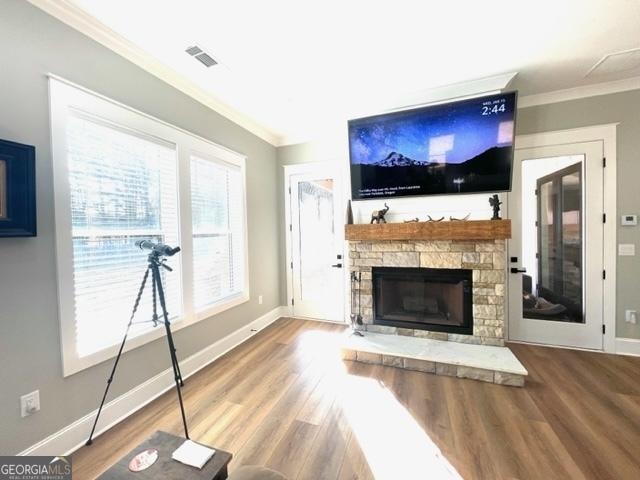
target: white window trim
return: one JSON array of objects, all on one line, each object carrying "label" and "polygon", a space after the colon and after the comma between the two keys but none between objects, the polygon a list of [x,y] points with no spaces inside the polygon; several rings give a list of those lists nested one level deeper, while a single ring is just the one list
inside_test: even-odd
[{"label": "white window trim", "polygon": [[[240,154],[167,123],[83,88],[54,75],[49,75],[49,92],[53,165],[56,251],[60,334],[63,373],[65,377],[114,357],[120,345],[114,345],[84,357],[79,357],[76,350],[74,309],[73,260],[70,197],[67,160],[66,128],[71,108],[85,112],[104,121],[168,142],[176,146],[178,166],[177,188],[178,192],[179,233],[181,252],[168,263],[182,266],[173,274],[181,274],[183,315],[172,322],[172,330],[176,331],[248,301],[250,297],[249,280],[246,172],[246,157]],[[194,312],[192,283],[193,273],[192,263],[193,257],[190,185],[190,155],[203,153],[208,157],[240,167],[243,184],[244,234],[244,287],[241,294],[226,298],[202,311]],[[150,331],[127,340],[124,351],[128,351],[164,336],[164,328],[155,328]],[[136,291],[132,293],[131,303],[132,307]]]}]

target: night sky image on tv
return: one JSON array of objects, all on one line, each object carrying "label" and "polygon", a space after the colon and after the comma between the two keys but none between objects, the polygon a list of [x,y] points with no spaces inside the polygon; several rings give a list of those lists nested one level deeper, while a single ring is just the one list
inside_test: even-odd
[{"label": "night sky image on tv", "polygon": [[360,199],[402,196],[505,191],[510,189],[515,113],[516,93],[512,92],[355,120],[349,121],[349,142],[351,165],[352,199]]}]

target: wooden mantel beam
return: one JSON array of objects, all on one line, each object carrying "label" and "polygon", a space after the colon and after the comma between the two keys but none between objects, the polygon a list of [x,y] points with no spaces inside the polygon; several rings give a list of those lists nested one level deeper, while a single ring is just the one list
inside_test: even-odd
[{"label": "wooden mantel beam", "polygon": [[484,240],[507,239],[511,238],[511,222],[508,218],[501,220],[479,220],[457,221],[425,222],[345,225],[345,239],[351,241],[418,240]]}]

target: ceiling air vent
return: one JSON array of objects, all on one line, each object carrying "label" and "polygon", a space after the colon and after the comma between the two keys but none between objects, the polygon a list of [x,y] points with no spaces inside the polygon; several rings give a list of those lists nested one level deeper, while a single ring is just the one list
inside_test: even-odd
[{"label": "ceiling air vent", "polygon": [[185,50],[189,55],[193,57],[201,63],[208,68],[218,64],[218,63],[211,55],[204,51],[201,47],[196,45],[189,47]]},{"label": "ceiling air vent", "polygon": [[586,77],[594,75],[603,75],[634,70],[640,67],[640,47],[628,50],[612,53],[605,56],[601,59],[589,70],[585,76]]},{"label": "ceiling air vent", "polygon": [[185,50],[189,55],[193,56],[197,54],[202,53],[202,49],[200,47],[196,46],[191,46]]}]

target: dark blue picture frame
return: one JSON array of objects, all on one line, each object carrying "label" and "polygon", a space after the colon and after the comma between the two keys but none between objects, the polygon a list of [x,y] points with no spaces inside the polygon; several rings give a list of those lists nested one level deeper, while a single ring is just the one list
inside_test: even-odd
[{"label": "dark blue picture frame", "polygon": [[35,172],[35,147],[0,139],[0,192],[0,237],[28,237],[37,236]]}]

